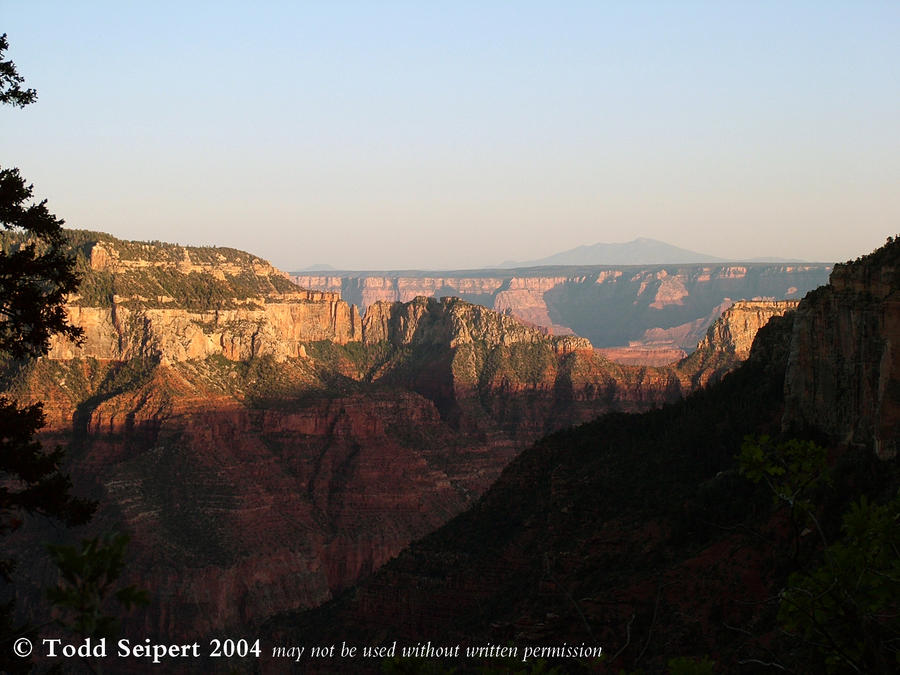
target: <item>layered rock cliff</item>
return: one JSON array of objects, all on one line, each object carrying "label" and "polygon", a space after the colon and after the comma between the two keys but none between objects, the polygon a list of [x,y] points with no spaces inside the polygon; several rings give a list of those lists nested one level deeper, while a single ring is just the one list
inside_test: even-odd
[{"label": "layered rock cliff", "polygon": [[279,359],[303,356],[303,342],[328,339],[339,343],[362,339],[361,320],[355,308],[342,301],[337,294],[301,289],[289,281],[284,274],[263,260],[235,249],[186,247],[157,243],[120,241],[102,233],[69,230],[68,234],[82,279],[78,294],[70,298],[67,309],[71,322],[85,329],[85,342],[80,346],[57,338],[51,343],[50,358],[65,359],[89,357],[112,360],[151,358],[167,363],[218,355],[237,361],[269,354]]},{"label": "layered rock cliff", "polygon": [[829,284],[806,297],[798,308],[785,387],[786,406],[784,424],[786,429],[797,431],[811,428],[826,434],[836,442],[871,446],[881,458],[894,458],[900,446],[900,241],[890,240],[885,247],[856,261],[836,266]]},{"label": "layered rock cliff", "polygon": [[780,317],[795,310],[799,301],[782,301],[758,300],[756,301],[740,301],[727,308],[709,327],[704,338],[699,342],[693,352],[678,363],[678,367],[684,372],[691,374],[693,389],[707,385],[720,379],[749,357],[754,339],[760,330],[774,317]]},{"label": "layered rock cliff", "polygon": [[510,436],[523,444],[555,429],[593,419],[599,411],[614,410],[630,411],[644,409],[677,399],[694,386],[691,367],[628,367],[613,363],[592,348],[588,340],[574,336],[546,336],[539,330],[522,324],[512,318],[455,298],[434,299],[421,297],[407,303],[377,303],[370,308],[363,322],[364,343],[371,346],[387,343],[395,348],[373,374],[379,381],[418,391],[435,402],[445,419],[464,428],[481,428],[486,420],[493,420]]},{"label": "layered rock cliff", "polygon": [[513,318],[452,297],[446,297],[439,301],[433,298],[418,297],[410,302],[385,303],[380,301],[370,307],[363,323],[364,341],[368,344],[386,341],[399,346],[415,343],[445,344],[451,348],[478,342],[487,342],[494,345],[510,346],[514,344],[528,344],[549,343],[554,352],[561,355],[578,350],[589,350],[594,349],[588,339],[574,336],[550,336]]},{"label": "layered rock cliff", "polygon": [[303,287],[338,293],[364,313],[376,302],[410,301],[417,296],[455,296],[509,315],[558,335],[573,333],[587,338],[598,348],[633,346],[642,349],[677,349],[692,350],[724,308],[738,300],[763,299],[797,299],[828,280],[829,264],[743,264],[709,263],[700,264],[606,267],[553,267],[526,269],[447,272],[439,275],[417,272],[298,274],[291,278]]},{"label": "layered rock cliff", "polygon": [[151,358],[167,363],[220,355],[232,360],[243,360],[266,355],[280,359],[305,356],[304,344],[312,341],[329,340],[341,344],[362,339],[361,320],[355,309],[334,296],[283,302],[267,302],[259,306],[201,311],[191,311],[177,307],[157,308],[138,306],[132,301],[121,303],[115,298],[109,307],[89,307],[73,304],[66,307],[70,322],[84,329],[86,339],[81,346],[60,338],[53,339],[48,357],[54,359],[91,358],[110,360],[128,360],[134,358]]},{"label": "layered rock cliff", "polygon": [[698,350],[714,350],[732,353],[742,362],[749,357],[753,342],[758,332],[774,316],[783,316],[786,312],[795,310],[799,304],[798,300],[788,301],[742,301],[734,304],[726,310],[722,314],[707,331],[707,335],[697,345]]}]

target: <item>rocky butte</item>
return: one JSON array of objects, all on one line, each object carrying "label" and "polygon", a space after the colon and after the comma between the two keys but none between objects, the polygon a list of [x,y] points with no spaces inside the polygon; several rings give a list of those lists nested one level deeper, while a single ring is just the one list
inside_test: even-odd
[{"label": "rocky butte", "polygon": [[[669,367],[629,367],[610,362],[583,337],[551,336],[510,316],[452,297],[373,302],[363,317],[334,292],[302,290],[264,260],[237,250],[122,241],[100,233],[73,231],[68,234],[84,281],[67,308],[72,322],[84,328],[86,341],[80,346],[56,339],[48,356],[28,365],[5,364],[5,390],[23,400],[43,401],[48,423],[43,441],[64,444],[76,489],[101,503],[88,533],[120,528],[133,535],[127,580],[152,588],[154,600],[148,610],[131,616],[129,627],[144,636],[194,636],[254,624],[279,612],[319,605],[380,567],[407,546],[472,505],[523,447],[551,431],[593,419],[604,411],[643,411],[677,399],[735,366],[764,315],[782,312],[786,306],[734,309],[728,327],[713,333],[693,357]],[[39,552],[43,541],[61,536],[37,525],[19,531],[13,543],[22,553],[17,587],[30,590],[33,609],[52,574]]]}]

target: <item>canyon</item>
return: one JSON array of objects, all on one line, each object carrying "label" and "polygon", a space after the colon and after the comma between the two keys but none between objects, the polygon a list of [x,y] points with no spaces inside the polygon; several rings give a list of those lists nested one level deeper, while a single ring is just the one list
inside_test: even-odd
[{"label": "canyon", "polygon": [[595,347],[608,350],[607,355],[623,361],[672,362],[694,350],[714,320],[734,302],[744,300],[798,300],[811,290],[826,283],[832,265],[809,263],[685,263],[638,266],[580,266],[443,272],[353,272],[297,273],[290,278],[304,288],[336,293],[364,313],[375,301],[406,302],[418,296],[454,296],[511,316],[553,334],[575,334],[588,338]]},{"label": "canyon", "polygon": [[[709,358],[712,346],[728,341],[724,351],[747,356],[741,367],[676,403],[637,415],[607,414],[588,424],[551,434],[516,456],[497,481],[467,511],[411,547],[352,590],[316,610],[279,616],[264,627],[273,640],[316,639],[338,634],[349,641],[377,644],[386,638],[411,643],[427,640],[466,644],[601,644],[604,661],[550,660],[541,667],[558,666],[568,672],[674,672],[673,660],[682,659],[700,672],[731,672],[761,664],[799,672],[816,670],[845,657],[795,631],[784,631],[775,619],[785,587],[807,577],[822,560],[822,539],[841,541],[839,514],[847,506],[851,514],[871,502],[888,504],[889,530],[896,541],[896,499],[900,476],[897,455],[900,378],[896,355],[900,337],[900,240],[890,238],[884,247],[854,262],[836,266],[829,284],[806,295],[789,313],[768,316],[765,304],[736,305],[711,327],[694,359]],[[831,465],[824,503],[815,508],[819,532],[792,530],[788,514],[772,505],[772,489],[748,481],[739,457],[776,437],[790,443],[821,442]],[[896,649],[880,642],[865,658],[881,672],[892,672]],[[833,556],[822,570],[826,595],[839,583]],[[492,667],[495,662],[449,659],[442,667]],[[895,612],[877,627],[889,639],[899,634]],[[844,615],[829,605],[814,616],[819,626]],[[846,626],[861,643],[869,637],[852,618]],[[859,607],[851,589],[840,595],[845,607]],[[850,585],[859,585],[868,570],[850,574]],[[779,463],[772,475],[795,470]]]},{"label": "canyon", "polygon": [[[609,361],[583,337],[550,334],[507,315],[452,297],[372,302],[364,316],[334,292],[300,289],[265,261],[240,251],[121,241],[99,233],[74,232],[70,235],[83,280],[79,295],[69,299],[68,317],[86,333],[82,345],[54,338],[48,356],[30,364],[8,364],[5,390],[23,402],[42,401],[47,422],[41,440],[66,447],[69,471],[78,490],[99,502],[98,512],[88,530],[67,537],[119,528],[133,535],[127,580],[153,589],[154,603],[127,619],[127,627],[151,636],[200,635],[225,628],[252,625],[276,613],[317,606],[375,571],[405,547],[471,506],[524,447],[552,431],[588,421],[607,411],[637,412],[672,402],[735,367],[765,317],[789,311],[790,303],[743,303],[710,329],[705,342],[690,358],[666,367],[626,366]],[[26,554],[18,582],[33,609],[52,572],[35,552],[52,532],[36,527],[18,532],[12,546]]]}]

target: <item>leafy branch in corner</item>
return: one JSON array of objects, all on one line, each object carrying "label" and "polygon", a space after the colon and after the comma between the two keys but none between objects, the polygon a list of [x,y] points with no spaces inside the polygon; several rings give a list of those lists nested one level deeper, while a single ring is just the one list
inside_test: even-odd
[{"label": "leafy branch in corner", "polygon": [[[875,504],[863,494],[850,504],[842,519],[841,537],[830,544],[816,514],[822,503],[815,498],[833,482],[826,463],[827,450],[807,441],[793,440],[777,443],[767,436],[745,439],[740,458],[741,472],[754,482],[766,484],[773,494],[776,506],[789,509],[795,544],[794,561],[798,567],[789,577],[779,596],[778,621],[793,645],[786,659],[809,669],[832,673],[894,673],[900,671],[900,493],[885,504]],[[799,564],[797,553],[800,538],[810,530],[799,531],[799,527],[807,520],[814,526],[822,543],[816,558],[806,564]]]},{"label": "leafy branch in corner", "polygon": [[827,451],[813,442],[793,439],[776,444],[767,434],[758,438],[746,437],[743,442],[739,459],[741,473],[754,483],[764,483],[772,493],[776,508],[787,507],[794,545],[793,558],[796,563],[799,554],[801,537],[807,533],[807,524],[814,526],[823,544],[827,544],[824,534],[816,516],[814,498],[816,492],[831,485],[832,480],[827,467]]},{"label": "leafy branch in corner", "polygon": [[849,669],[861,673],[894,673],[900,671],[900,495],[883,505],[873,504],[863,495],[843,517],[842,538],[824,551],[825,562],[811,571],[801,570],[791,575],[781,597],[778,619],[788,632],[801,638],[806,645],[815,646],[825,655],[825,665],[829,672],[843,672]]}]

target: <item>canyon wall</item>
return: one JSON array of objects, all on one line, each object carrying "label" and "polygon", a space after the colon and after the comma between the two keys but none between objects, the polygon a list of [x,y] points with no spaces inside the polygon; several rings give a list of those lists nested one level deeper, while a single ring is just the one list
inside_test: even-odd
[{"label": "canyon wall", "polygon": [[339,293],[344,300],[359,307],[363,314],[376,302],[410,301],[417,296],[454,296],[510,315],[554,334],[575,334],[588,338],[596,348],[631,347],[646,349],[692,350],[718,315],[734,301],[756,299],[796,299],[827,281],[830,264],[709,263],[700,264],[606,267],[552,267],[515,270],[492,270],[430,274],[422,272],[357,272],[292,275],[301,287]]},{"label": "canyon wall", "polygon": [[[283,610],[314,606],[381,566],[411,540],[423,536],[466,507],[494,478],[514,454],[514,443],[497,434],[484,440],[461,434],[443,422],[433,402],[413,392],[386,390],[336,396],[308,394],[302,403],[249,401],[221,391],[221,385],[254,387],[238,367],[204,362],[157,368],[147,379],[103,400],[71,408],[61,395],[74,389],[84,362],[60,363],[63,385],[48,401],[49,418],[58,422],[72,415],[75,428],[55,426],[43,435],[46,442],[65,442],[70,461],[69,470],[78,489],[99,499],[100,506],[89,531],[123,528],[132,535],[127,581],[148,588],[154,601],[147,609],[128,618],[129,629],[160,637],[197,636],[229,627],[244,626]],[[36,567],[33,579],[36,588],[45,587],[47,570]],[[301,379],[301,366],[279,374]]]},{"label": "canyon wall", "polygon": [[356,309],[333,296],[325,296],[320,299],[285,302],[266,302],[260,306],[200,311],[192,311],[175,307],[165,309],[139,306],[114,300],[111,307],[66,306],[69,322],[84,329],[85,341],[80,345],[58,337],[53,338],[48,356],[53,359],[92,358],[123,361],[135,358],[155,358],[166,363],[222,355],[231,360],[243,360],[266,355],[281,359],[305,355],[303,344],[311,341],[328,340],[341,344],[362,339],[362,323]]},{"label": "canyon wall", "polygon": [[356,308],[341,300],[339,294],[301,289],[266,261],[242,251],[212,247],[185,247],[157,242],[134,242],[118,240],[102,233],[70,230],[67,234],[76,255],[77,268],[82,277],[79,292],[68,299],[67,310],[70,322],[84,329],[86,339],[80,345],[55,337],[48,356],[53,359],[91,358],[124,361],[134,358],[148,358],[167,363],[218,355],[235,361],[268,355],[280,359],[303,356],[305,342],[323,340],[343,343],[362,340],[362,322]]},{"label": "canyon wall", "polygon": [[787,430],[800,431],[811,428],[826,434],[836,442],[872,446],[879,456],[886,459],[896,457],[900,436],[900,244],[896,240],[874,253],[854,262],[836,266],[829,285],[810,294],[798,306],[787,376],[785,381],[786,403],[784,425]]},{"label": "canyon wall", "polygon": [[548,342],[558,354],[593,348],[589,340],[574,336],[550,336],[514,318],[453,297],[445,297],[440,300],[420,296],[408,302],[377,302],[369,308],[363,323],[364,341],[368,344],[385,341],[400,345],[422,342],[446,343],[452,348],[464,344],[482,341],[505,346],[521,343],[534,344]]}]

